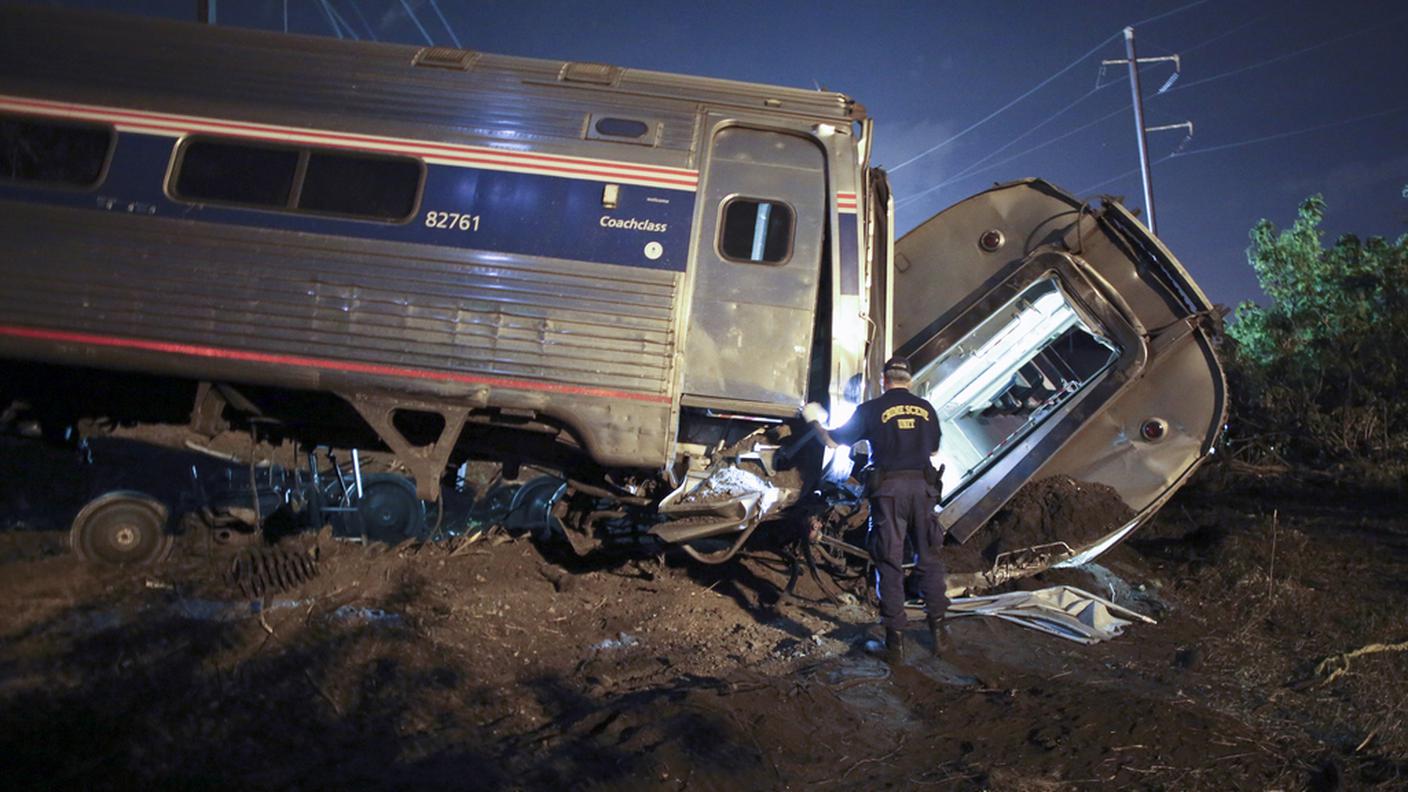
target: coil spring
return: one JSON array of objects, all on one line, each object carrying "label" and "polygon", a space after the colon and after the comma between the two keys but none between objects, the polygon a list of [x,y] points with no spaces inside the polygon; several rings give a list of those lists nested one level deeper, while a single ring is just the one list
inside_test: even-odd
[{"label": "coil spring", "polygon": [[295,588],[318,576],[316,549],[300,550],[273,547],[269,548],[251,548],[240,552],[232,561],[228,573],[229,583],[245,597],[257,598]]}]

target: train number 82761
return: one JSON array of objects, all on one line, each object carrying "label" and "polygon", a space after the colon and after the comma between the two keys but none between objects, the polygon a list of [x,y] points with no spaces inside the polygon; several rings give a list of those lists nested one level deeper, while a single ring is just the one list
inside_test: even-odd
[{"label": "train number 82761", "polygon": [[472,232],[479,229],[480,215],[463,213],[430,210],[426,212],[424,225],[429,228],[466,231]]}]

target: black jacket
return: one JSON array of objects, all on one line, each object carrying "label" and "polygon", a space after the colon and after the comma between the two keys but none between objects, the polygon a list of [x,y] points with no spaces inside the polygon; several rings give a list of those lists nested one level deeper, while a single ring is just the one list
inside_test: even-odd
[{"label": "black jacket", "polygon": [[891,388],[881,396],[859,405],[855,413],[844,426],[828,432],[834,441],[844,444],[853,444],[861,439],[869,439],[871,446],[871,459],[880,470],[925,470],[930,464],[930,456],[939,449],[940,433],[936,411],[930,403],[902,388]]}]

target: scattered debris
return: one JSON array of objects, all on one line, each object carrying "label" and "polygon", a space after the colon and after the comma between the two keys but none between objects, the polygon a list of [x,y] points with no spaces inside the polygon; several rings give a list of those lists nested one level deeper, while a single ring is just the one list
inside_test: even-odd
[{"label": "scattered debris", "polygon": [[614,650],[637,646],[640,642],[635,636],[622,632],[615,638],[606,639],[594,645],[590,648],[601,651]]},{"label": "scattered debris", "polygon": [[259,600],[234,602],[194,598],[180,598],[173,601],[172,608],[178,615],[188,619],[202,621],[229,622],[252,618],[262,618],[265,612],[302,607],[310,603],[307,599],[287,599],[264,602]]},{"label": "scattered debris", "polygon": [[1314,671],[1317,676],[1328,672],[1328,676],[1319,685],[1327,685],[1348,672],[1351,660],[1355,658],[1370,654],[1388,652],[1403,652],[1408,651],[1408,640],[1393,644],[1375,643],[1366,645],[1354,650],[1329,657],[1318,663]]},{"label": "scattered debris", "polygon": [[307,582],[318,575],[317,546],[305,550],[276,546],[267,548],[254,547],[241,551],[231,562],[227,575],[229,583],[243,595],[250,598],[260,598],[269,594],[290,590]]},{"label": "scattered debris", "polygon": [[1091,593],[1069,586],[1057,586],[1034,591],[1019,591],[993,595],[953,599],[948,611],[950,616],[984,615],[991,616],[1084,644],[1092,644],[1118,637],[1134,621],[1155,625],[1154,620]]},{"label": "scattered debris", "polygon": [[757,475],[736,467],[724,467],[717,470],[681,500],[686,503],[709,502],[720,500],[727,500],[772,489],[772,485]]},{"label": "scattered debris", "polygon": [[377,608],[344,605],[336,609],[332,615],[333,619],[340,621],[374,623],[395,626],[402,624],[404,620],[400,614]]},{"label": "scattered debris", "polygon": [[[1408,745],[1401,664],[1408,657],[1386,625],[1402,600],[1401,569],[1408,523],[1386,504],[1380,523],[1362,523],[1363,503],[1316,491],[1298,502],[1281,493],[1274,598],[1264,597],[1274,508],[1233,491],[1205,492],[1165,512],[1097,567],[1054,571],[1024,585],[1068,584],[1159,620],[1125,640],[1086,645],[979,618],[954,618],[948,644],[936,659],[920,620],[911,626],[906,664],[892,668],[855,650],[877,617],[860,579],[835,607],[807,577],[791,600],[779,598],[789,573],[785,561],[759,543],[730,565],[704,570],[677,559],[589,561],[546,556],[528,542],[495,547],[478,531],[421,547],[414,559],[321,537],[317,576],[292,593],[250,599],[229,591],[221,575],[240,548],[215,547],[215,579],[197,533],[160,570],[94,571],[61,552],[62,530],[0,533],[0,582],[9,603],[0,644],[0,704],[25,716],[0,735],[20,769],[9,769],[10,786],[172,786],[218,775],[254,787],[462,784],[467,745],[487,769],[482,787],[565,788],[587,777],[605,789],[658,785],[665,774],[679,788],[770,788],[784,785],[815,788],[1045,789],[1087,785],[1114,788],[1307,788],[1317,767],[1334,766],[1344,788],[1395,788]],[[1328,657],[1307,688],[1344,669],[1328,686],[1297,695],[1286,681],[1312,671]],[[184,733],[209,741],[210,751],[168,751]],[[278,719],[278,739],[262,739],[273,712]],[[1135,624],[1144,620],[1105,607],[1103,613]],[[1076,608],[1065,618],[1099,617]]]}]

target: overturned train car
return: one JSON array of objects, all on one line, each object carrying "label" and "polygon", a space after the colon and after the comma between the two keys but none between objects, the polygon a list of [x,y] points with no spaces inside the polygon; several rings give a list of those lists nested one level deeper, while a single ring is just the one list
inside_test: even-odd
[{"label": "overturned train car", "polygon": [[872,123],[860,105],[840,94],[455,50],[341,41],[24,7],[3,9],[0,57],[0,353],[7,360],[6,397],[53,405],[38,370],[146,375],[198,398],[192,421],[237,411],[283,421],[278,430],[314,445],[334,434],[389,448],[421,500],[437,501],[448,469],[469,462],[499,466],[508,478],[546,469],[557,484],[534,489],[543,520],[583,550],[613,531],[638,530],[710,562],[728,559],[760,523],[818,509],[816,493],[850,461],[807,436],[797,410],[809,399],[826,403],[837,421],[876,389],[878,364],[895,351],[911,356],[921,389],[942,411],[946,484],[942,518],[958,541],[968,539],[1026,482],[1058,473],[1114,487],[1138,517],[1109,536],[1042,557],[1042,565],[1101,551],[1154,511],[1210,452],[1224,417],[1223,381],[1212,347],[1217,314],[1174,257],[1116,202],[1083,203],[1038,180],[1000,186],[954,206],[895,243],[884,173],[869,163]]}]

